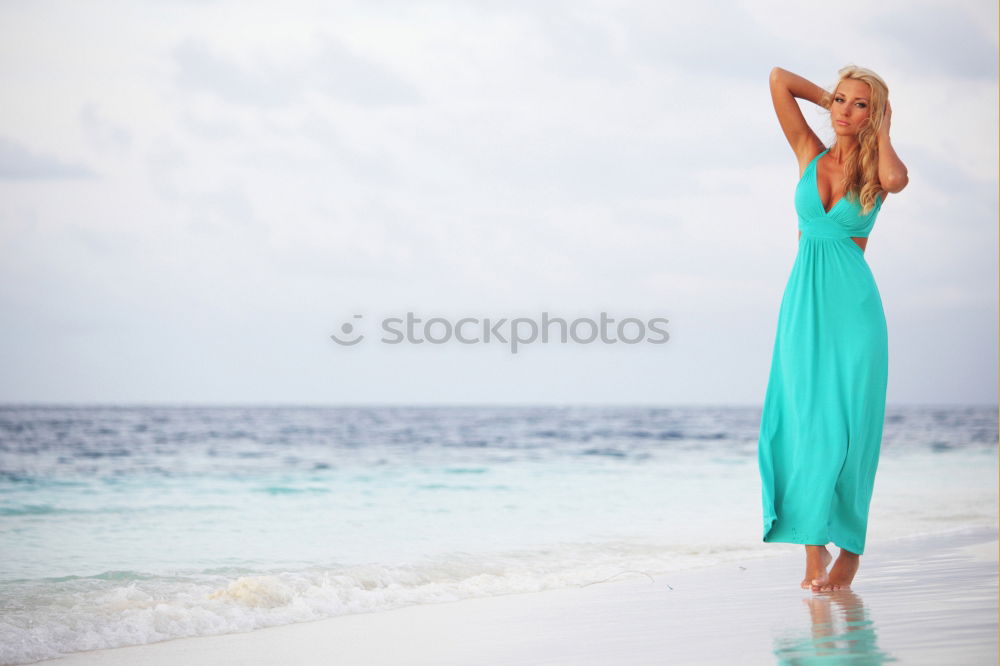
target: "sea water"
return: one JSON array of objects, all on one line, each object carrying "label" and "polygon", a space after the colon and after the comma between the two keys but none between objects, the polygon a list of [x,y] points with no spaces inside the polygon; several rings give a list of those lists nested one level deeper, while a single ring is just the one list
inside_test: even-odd
[{"label": "sea water", "polygon": [[[763,543],[756,449],[760,409],[732,407],[60,407],[0,406],[0,664],[25,663],[77,651],[231,632],[416,604],[591,584],[786,552],[802,546]],[[997,407],[889,407],[869,524],[867,551],[888,539],[997,525]]]}]

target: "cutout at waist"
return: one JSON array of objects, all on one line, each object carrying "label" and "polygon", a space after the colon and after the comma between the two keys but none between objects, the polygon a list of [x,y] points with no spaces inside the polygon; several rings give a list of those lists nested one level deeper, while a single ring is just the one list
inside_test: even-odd
[{"label": "cutout at waist", "polygon": [[[865,250],[868,239],[867,237],[830,236],[810,233],[807,237],[815,238],[832,239],[850,238],[863,252]],[[801,239],[803,231],[799,230],[799,238]]]}]

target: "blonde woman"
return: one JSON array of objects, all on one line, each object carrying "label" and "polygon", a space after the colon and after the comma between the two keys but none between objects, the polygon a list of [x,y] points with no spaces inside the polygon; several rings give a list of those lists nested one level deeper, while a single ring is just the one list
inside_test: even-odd
[{"label": "blonde woman", "polygon": [[[798,161],[800,176],[794,197],[799,233],[797,255],[782,299],[759,435],[758,459],[762,485],[764,541],[804,544],[807,568],[800,587],[818,592],[849,588],[858,569],[865,545],[868,517],[883,428],[888,366],[887,330],[880,295],[864,254],[870,233],[888,193],[898,193],[908,184],[907,170],[889,142],[891,111],[886,83],[873,71],[850,65],[842,69],[832,93],[798,75],[777,67],[770,74],[770,88],[777,119]],[[827,148],[806,122],[795,98],[804,99],[828,109],[834,140]],[[826,545],[831,542],[841,550],[830,572],[831,556]]]}]

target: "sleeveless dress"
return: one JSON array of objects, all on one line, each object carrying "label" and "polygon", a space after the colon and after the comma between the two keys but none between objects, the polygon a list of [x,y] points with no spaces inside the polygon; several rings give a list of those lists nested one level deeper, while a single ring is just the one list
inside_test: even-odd
[{"label": "sleeveless dress", "polygon": [[880,295],[862,250],[850,237],[868,237],[885,196],[880,196],[870,214],[862,216],[860,203],[846,195],[824,212],[817,185],[816,162],[828,149],[815,156],[804,171],[794,194],[801,233],[797,254],[781,303],[771,365],[761,419],[758,447],[763,506],[763,541],[823,545],[829,542],[858,555],[864,552],[869,508],[879,456],[884,418],[888,363],[886,324]]}]

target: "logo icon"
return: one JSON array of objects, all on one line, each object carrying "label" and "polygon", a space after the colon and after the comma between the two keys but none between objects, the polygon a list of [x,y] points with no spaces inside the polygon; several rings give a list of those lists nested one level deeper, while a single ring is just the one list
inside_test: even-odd
[{"label": "logo icon", "polygon": [[[358,334],[357,338],[343,340],[334,333],[329,336],[338,344],[346,346],[352,346],[360,342],[364,339],[364,334]],[[355,329],[354,325],[350,322],[345,322],[340,328],[340,332],[346,336],[349,336],[353,334]],[[363,315],[357,314],[353,315],[353,319],[361,319]]]}]

